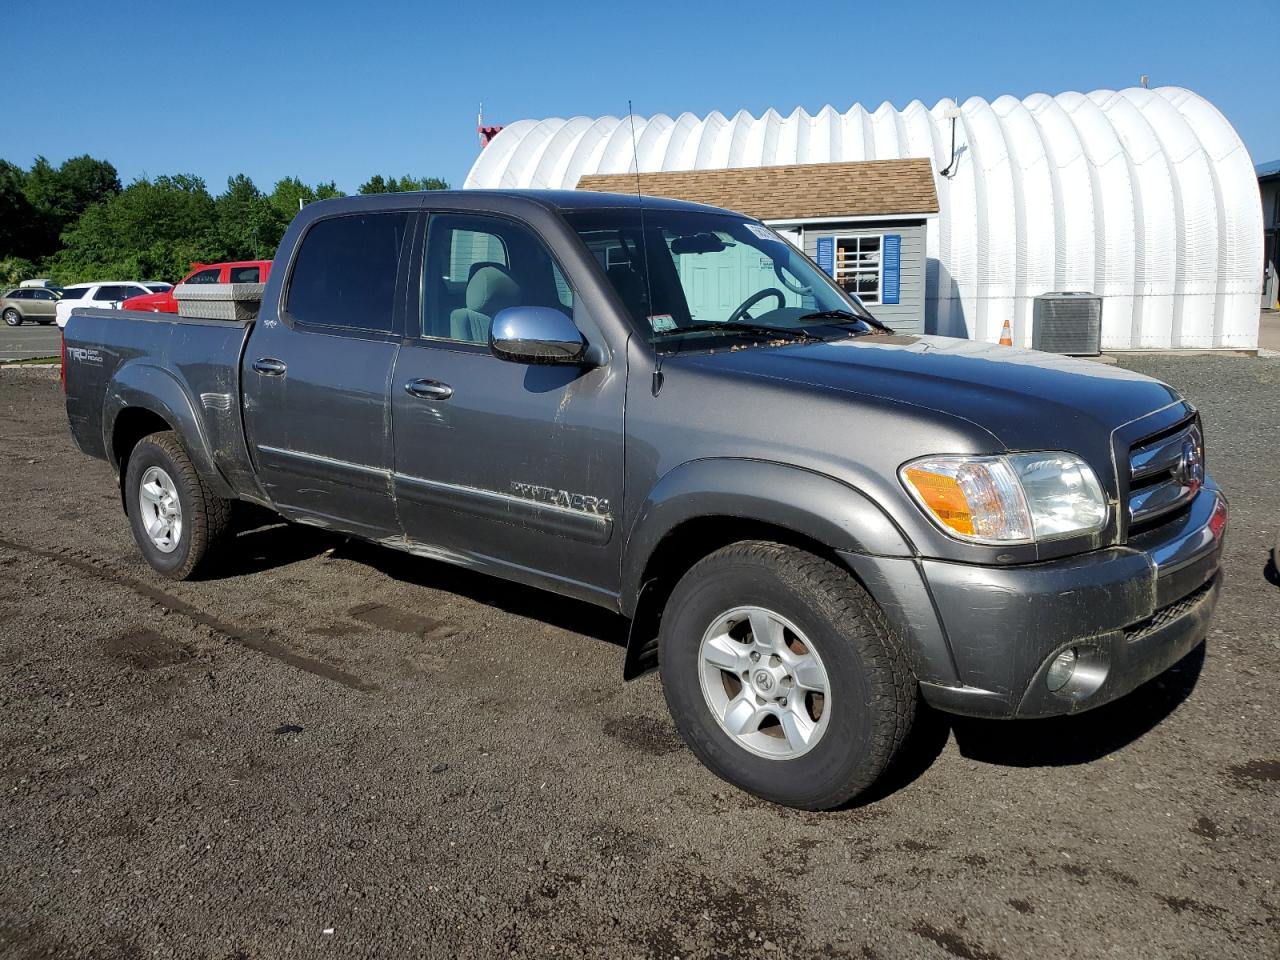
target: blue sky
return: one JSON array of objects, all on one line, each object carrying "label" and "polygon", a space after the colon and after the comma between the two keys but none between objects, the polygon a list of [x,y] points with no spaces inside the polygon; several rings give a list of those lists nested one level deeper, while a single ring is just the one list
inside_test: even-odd
[{"label": "blue sky", "polygon": [[1155,85],[1188,86],[1213,102],[1239,131],[1255,163],[1280,158],[1280,63],[1274,2],[1117,4],[1078,0],[1065,4],[860,3],[790,4],[781,2],[577,4],[552,2],[425,3],[233,2],[186,8],[168,3],[41,3],[14,3],[3,17],[7,35],[28,37],[45,61],[0,83],[0,111],[10,135],[0,140],[0,157],[27,166],[37,153],[57,162],[85,152],[114,162],[126,182],[142,174],[195,172],[219,192],[230,174],[245,171],[265,189],[285,174],[353,189],[374,172],[440,176],[460,186],[478,150],[474,114],[483,99],[487,121],[502,123],[528,117],[623,114],[630,97],[638,114],[779,109],[906,103],[913,99],[1059,92],[1134,85],[1145,72]]}]

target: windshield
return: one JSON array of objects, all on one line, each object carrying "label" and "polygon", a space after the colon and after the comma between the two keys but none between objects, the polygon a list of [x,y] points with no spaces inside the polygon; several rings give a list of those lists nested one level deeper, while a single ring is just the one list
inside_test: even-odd
[{"label": "windshield", "polygon": [[594,255],[638,328],[660,351],[711,347],[724,338],[772,342],[841,337],[883,329],[857,300],[848,297],[794,247],[768,228],[737,215],[647,208],[642,212],[638,209],[571,211],[564,216]]},{"label": "windshield", "polygon": [[81,287],[72,287],[64,288],[62,292],[62,299],[82,299],[90,288],[86,286]]}]

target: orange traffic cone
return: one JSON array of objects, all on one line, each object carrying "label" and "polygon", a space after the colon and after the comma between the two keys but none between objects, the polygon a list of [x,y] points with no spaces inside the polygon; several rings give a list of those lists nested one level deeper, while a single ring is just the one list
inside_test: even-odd
[{"label": "orange traffic cone", "polygon": [[999,345],[1012,347],[1013,345],[1011,326],[1010,319],[1005,319],[999,341]]}]

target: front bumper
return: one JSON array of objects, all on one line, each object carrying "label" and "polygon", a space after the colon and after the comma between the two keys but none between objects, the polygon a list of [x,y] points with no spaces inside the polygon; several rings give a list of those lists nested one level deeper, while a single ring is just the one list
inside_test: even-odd
[{"label": "front bumper", "polygon": [[[1170,667],[1203,641],[1221,589],[1221,555],[1227,503],[1218,488],[1209,481],[1183,518],[1153,534],[1134,538],[1129,544],[1063,560],[1002,569],[926,559],[917,561],[922,582],[930,597],[951,657],[950,671],[917,670],[925,700],[947,712],[990,717],[1040,717],[1073,713],[1113,701]],[[1045,677],[1055,657],[1074,647],[1079,665],[1076,676],[1057,691],[1050,690]],[[923,663],[917,650],[913,661]]]}]

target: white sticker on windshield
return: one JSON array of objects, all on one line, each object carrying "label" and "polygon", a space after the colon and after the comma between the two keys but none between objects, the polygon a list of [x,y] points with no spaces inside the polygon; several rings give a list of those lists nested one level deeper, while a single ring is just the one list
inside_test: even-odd
[{"label": "white sticker on windshield", "polygon": [[656,332],[664,332],[672,330],[677,326],[672,315],[668,314],[649,315],[648,320],[652,329]]},{"label": "white sticker on windshield", "polygon": [[758,224],[750,223],[744,223],[745,228],[757,238],[763,240],[776,242],[778,238],[768,229]]}]

